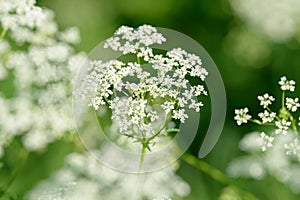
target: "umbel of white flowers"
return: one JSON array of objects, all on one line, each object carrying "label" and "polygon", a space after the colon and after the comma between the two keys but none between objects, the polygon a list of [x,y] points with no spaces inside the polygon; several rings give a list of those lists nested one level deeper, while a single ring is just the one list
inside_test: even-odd
[{"label": "umbel of white flowers", "polygon": [[111,38],[107,39],[103,48],[110,48],[115,51],[122,52],[123,55],[131,54],[136,56],[136,61],[129,62],[125,62],[115,59],[104,62],[100,60],[94,60],[89,63],[89,72],[84,78],[80,89],[80,93],[82,97],[88,100],[90,106],[97,110],[102,106],[108,106],[112,111],[112,119],[117,123],[120,133],[146,145],[149,150],[149,145],[157,136],[166,131],[166,125],[171,119],[178,120],[182,123],[189,117],[186,111],[186,108],[199,112],[203,103],[197,101],[197,97],[208,94],[203,84],[190,86],[187,76],[195,77],[204,82],[209,72],[202,65],[201,58],[180,48],[175,48],[163,54],[155,53],[151,45],[164,43],[166,39],[156,28],[149,25],[142,25],[136,29],[125,26],[120,27]]},{"label": "umbel of white flowers", "polygon": [[265,132],[261,132],[259,142],[261,146],[262,151],[265,151],[273,146],[273,143],[280,134],[286,135],[289,134],[294,134],[295,138],[293,142],[285,145],[284,146],[287,155],[291,155],[295,156],[300,159],[300,151],[298,132],[297,128],[300,126],[300,117],[295,118],[294,114],[300,106],[299,98],[292,98],[286,97],[286,92],[295,92],[295,81],[291,80],[287,80],[286,76],[282,76],[279,82],[280,87],[282,91],[281,107],[279,113],[273,112],[270,107],[275,100],[275,98],[267,93],[261,96],[258,96],[258,100],[260,101],[260,105],[263,107],[264,111],[258,114],[259,119],[252,119],[252,115],[248,114],[249,110],[248,108],[236,109],[234,118],[239,126],[240,125],[249,121],[253,122],[260,125],[274,125],[275,131],[270,134],[266,134]]}]

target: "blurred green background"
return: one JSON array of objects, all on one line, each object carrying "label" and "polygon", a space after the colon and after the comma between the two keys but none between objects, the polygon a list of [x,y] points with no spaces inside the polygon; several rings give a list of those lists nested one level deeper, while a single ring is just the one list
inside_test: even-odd
[{"label": "blurred green background", "polygon": [[[293,38],[286,42],[278,44],[270,41],[266,38],[253,36],[252,30],[246,27],[244,22],[235,16],[228,0],[103,0],[39,0],[38,5],[52,9],[56,14],[56,19],[61,28],[76,26],[81,30],[82,42],[75,47],[79,51],[89,52],[99,43],[111,36],[118,27],[125,25],[136,27],[143,24],[148,24],[158,27],[163,27],[176,30],[190,36],[201,44],[211,56],[217,65],[222,76],[226,89],[228,105],[227,120],[222,134],[215,148],[204,160],[222,171],[226,171],[227,164],[234,158],[243,154],[238,148],[238,142],[244,134],[255,130],[255,126],[246,126],[238,127],[233,120],[234,108],[248,106],[254,113],[258,113],[259,105],[256,96],[265,92],[278,96],[280,92],[277,82],[282,75],[286,75],[290,79],[296,80],[298,88],[300,81],[300,43]],[[14,185],[11,190],[19,193],[28,190],[38,180],[45,178],[63,164],[63,156],[70,152],[79,150],[68,143],[66,139],[51,145],[47,152],[30,156],[30,160],[24,170],[31,173],[22,173],[18,179],[23,180],[24,185]],[[224,186],[190,166],[181,161],[182,165],[178,173],[192,186],[192,193],[187,199],[213,200],[218,198],[224,189]],[[261,199],[279,199],[300,199],[300,197],[294,194],[285,186],[278,182],[273,177],[268,177],[265,181],[240,180],[239,184]],[[199,139],[195,141],[190,151],[196,155],[198,147],[201,143],[201,135]],[[201,112],[201,117],[205,118],[205,113]],[[294,94],[299,96],[299,90]]]}]

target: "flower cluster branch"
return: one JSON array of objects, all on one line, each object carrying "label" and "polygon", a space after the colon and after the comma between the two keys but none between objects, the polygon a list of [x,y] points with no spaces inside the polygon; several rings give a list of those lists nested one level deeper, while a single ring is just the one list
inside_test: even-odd
[{"label": "flower cluster branch", "polygon": [[284,76],[279,81],[280,88],[282,91],[281,107],[277,113],[271,109],[271,105],[275,100],[275,98],[267,93],[258,97],[260,104],[264,110],[258,114],[259,119],[253,119],[249,112],[249,108],[236,109],[234,118],[239,126],[240,125],[249,121],[253,122],[260,125],[269,125],[274,126],[275,130],[268,134],[261,132],[259,142],[261,146],[261,150],[264,151],[272,147],[274,142],[279,135],[284,135],[293,134],[293,141],[284,145],[285,150],[287,155],[295,156],[300,160],[300,149],[299,140],[298,129],[300,125],[300,117],[295,117],[295,115],[299,107],[300,107],[299,98],[294,98],[286,97],[286,92],[295,92],[295,81],[289,80]]}]

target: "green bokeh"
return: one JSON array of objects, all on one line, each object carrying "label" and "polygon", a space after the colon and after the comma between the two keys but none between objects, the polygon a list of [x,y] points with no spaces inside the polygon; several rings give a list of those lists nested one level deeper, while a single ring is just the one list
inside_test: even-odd
[{"label": "green bokeh", "polygon": [[[82,38],[81,43],[76,46],[76,50],[89,52],[99,43],[111,36],[116,29],[122,25],[136,26],[145,24],[177,30],[195,39],[207,50],[217,65],[222,75],[226,89],[228,105],[228,111],[226,125],[219,141],[214,149],[204,160],[224,172],[230,160],[242,154],[238,149],[238,142],[243,135],[253,130],[255,126],[237,127],[233,119],[234,108],[248,106],[254,113],[258,113],[259,106],[256,96],[265,92],[271,93],[278,96],[280,92],[277,83],[281,75],[286,75],[300,84],[300,44],[293,40],[285,44],[277,44],[267,43],[271,53],[268,60],[259,67],[250,64],[246,66],[235,59],[231,52],[234,44],[228,36],[233,27],[242,28],[243,24],[233,15],[228,1],[222,0],[111,0],[38,0],[39,5],[54,10],[58,23],[62,29],[71,26],[76,26],[80,29]],[[63,156],[77,149],[66,141],[60,141],[50,146],[47,152],[31,155],[29,161],[22,173],[18,178],[20,184],[14,184],[10,192],[22,193],[32,187],[36,181],[46,178],[54,171],[63,165]],[[182,161],[182,165],[178,173],[191,185],[192,193],[187,199],[192,200],[216,200],[224,188],[222,184],[218,183]],[[240,180],[242,187],[252,192],[262,199],[298,199],[285,187],[270,177],[261,182],[256,181]],[[191,152],[195,154],[201,141],[194,142]],[[0,83],[0,90],[12,91],[2,85],[12,85],[5,83]],[[245,44],[241,50],[247,52],[247,48],[251,48],[251,44]],[[8,172],[3,172],[0,176],[4,183]],[[205,113],[201,113],[201,117],[205,117]],[[299,90],[294,95],[300,95]],[[270,191],[276,191],[275,195]]]}]

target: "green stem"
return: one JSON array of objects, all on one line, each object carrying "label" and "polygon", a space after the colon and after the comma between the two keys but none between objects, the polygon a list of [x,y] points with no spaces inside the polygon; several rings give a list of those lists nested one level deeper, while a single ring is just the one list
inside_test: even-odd
[{"label": "green stem", "polygon": [[138,64],[141,64],[140,56],[139,58],[137,55],[137,60]]},{"label": "green stem", "polygon": [[205,162],[190,154],[186,153],[181,157],[186,163],[187,163],[204,173],[220,183],[224,185],[232,185],[236,187],[242,194],[252,200],[257,200],[257,198],[251,193],[239,187],[239,185],[235,183],[232,179],[228,178],[224,173]]},{"label": "green stem", "polygon": [[227,176],[217,169],[211,166],[207,163],[202,160],[201,160],[190,154],[186,153],[181,158],[187,163],[203,172],[208,175],[215,180],[223,184],[228,185],[232,184],[232,180],[227,177]]},{"label": "green stem", "polygon": [[27,161],[29,154],[29,153],[26,149],[22,148],[20,151],[20,156],[23,160],[23,161],[13,173],[6,185],[2,187],[1,193],[0,194],[0,198],[4,196],[14,181],[23,169]]},{"label": "green stem", "polygon": [[290,115],[290,119],[292,123],[292,127],[295,134],[296,135],[298,136],[298,131],[296,125],[296,120],[292,117],[294,116]]},{"label": "green stem", "polygon": [[0,35],[0,41],[4,38],[8,30],[6,27],[5,29],[3,29]]},{"label": "green stem", "polygon": [[163,123],[161,129],[158,131],[147,140],[148,143],[161,133],[161,131],[163,131],[165,127],[166,127],[168,123],[167,124],[168,118],[170,121],[169,117],[170,119],[170,114],[169,114],[164,118]]},{"label": "green stem", "polygon": [[[271,113],[274,112],[268,107],[265,108]],[[280,119],[276,114],[275,118],[279,121],[280,121]],[[284,101],[283,104],[284,106]]]},{"label": "green stem", "polygon": [[139,170],[141,171],[143,165],[146,152],[148,144],[144,143],[142,145],[141,158],[140,156]]},{"label": "green stem", "polygon": [[250,121],[259,125],[260,125],[264,124],[260,121],[256,119],[251,119],[248,121]]},{"label": "green stem", "polygon": [[286,108],[285,107],[285,91],[283,91],[282,94],[282,109]]}]

